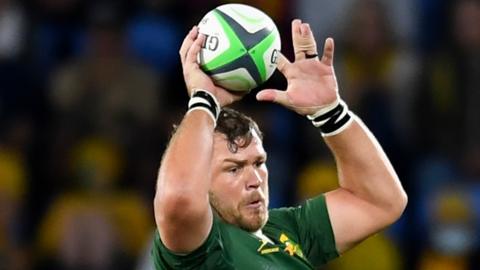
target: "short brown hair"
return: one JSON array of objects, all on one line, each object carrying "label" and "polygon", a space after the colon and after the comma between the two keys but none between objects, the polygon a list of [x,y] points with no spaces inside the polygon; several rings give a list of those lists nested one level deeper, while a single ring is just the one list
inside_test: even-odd
[{"label": "short brown hair", "polygon": [[217,120],[215,131],[216,132],[223,134],[227,137],[228,145],[229,150],[233,153],[237,153],[238,148],[242,148],[247,147],[251,143],[253,136],[253,131],[255,131],[261,139],[263,139],[263,135],[258,126],[256,122],[250,117],[242,113],[230,108],[224,107],[221,111]]}]

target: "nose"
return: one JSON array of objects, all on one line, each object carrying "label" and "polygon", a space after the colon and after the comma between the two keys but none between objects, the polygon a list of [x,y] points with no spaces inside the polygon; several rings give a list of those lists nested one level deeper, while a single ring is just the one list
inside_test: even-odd
[{"label": "nose", "polygon": [[263,181],[262,177],[261,177],[260,173],[257,169],[252,166],[252,167],[249,168],[249,172],[247,176],[248,177],[247,180],[246,185],[247,183],[247,189],[255,189],[259,188]]}]

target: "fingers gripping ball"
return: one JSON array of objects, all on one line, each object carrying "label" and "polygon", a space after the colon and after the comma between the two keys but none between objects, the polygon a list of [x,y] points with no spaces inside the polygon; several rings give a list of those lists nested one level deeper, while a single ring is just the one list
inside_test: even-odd
[{"label": "fingers gripping ball", "polygon": [[213,9],[205,15],[199,24],[199,32],[206,36],[199,55],[199,60],[201,68],[212,77],[215,84],[232,91],[247,92],[268,80],[275,70],[277,53],[281,47],[280,36],[277,27],[271,18],[261,11],[253,7],[241,4],[226,4]]}]

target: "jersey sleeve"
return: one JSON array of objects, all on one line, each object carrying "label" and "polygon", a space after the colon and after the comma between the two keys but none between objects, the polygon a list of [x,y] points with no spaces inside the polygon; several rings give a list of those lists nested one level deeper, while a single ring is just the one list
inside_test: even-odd
[{"label": "jersey sleeve", "polygon": [[328,212],[324,195],[320,195],[307,201],[298,207],[282,208],[271,211],[272,217],[277,219],[277,221],[289,226],[288,230],[296,234],[304,254],[310,262],[315,266],[320,266],[339,256],[338,252],[336,249],[335,240]]},{"label": "jersey sleeve", "polygon": [[[158,230],[155,233],[154,244],[152,249],[152,253],[155,269],[160,270],[180,269],[184,270],[197,269],[215,269],[215,264],[220,262],[223,251],[222,238],[220,232],[218,219],[214,218],[211,230],[205,242],[200,247],[186,255],[178,254],[171,251],[162,243]],[[219,258],[212,258],[212,256],[216,256]]]}]

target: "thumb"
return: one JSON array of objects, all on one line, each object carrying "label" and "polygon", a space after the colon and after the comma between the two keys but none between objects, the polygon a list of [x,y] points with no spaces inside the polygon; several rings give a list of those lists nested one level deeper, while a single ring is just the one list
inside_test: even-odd
[{"label": "thumb", "polygon": [[286,91],[284,91],[273,89],[266,89],[257,93],[256,98],[259,101],[266,101],[273,102],[286,106],[289,104],[288,97]]}]

